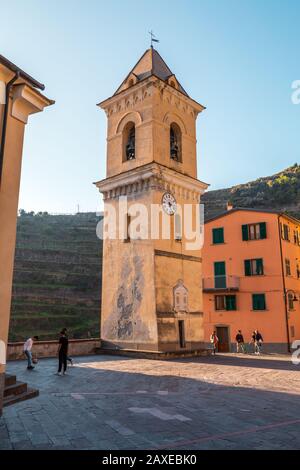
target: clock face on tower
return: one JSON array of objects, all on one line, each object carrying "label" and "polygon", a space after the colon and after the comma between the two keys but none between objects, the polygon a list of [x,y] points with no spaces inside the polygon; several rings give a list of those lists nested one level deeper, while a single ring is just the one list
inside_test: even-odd
[{"label": "clock face on tower", "polygon": [[162,198],[162,202],[163,210],[169,215],[173,215],[175,214],[177,209],[177,205],[175,197],[170,193],[166,192],[163,196]]}]

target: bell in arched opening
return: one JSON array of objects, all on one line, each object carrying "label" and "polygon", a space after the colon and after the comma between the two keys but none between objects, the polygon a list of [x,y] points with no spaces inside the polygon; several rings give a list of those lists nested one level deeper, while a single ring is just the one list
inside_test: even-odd
[{"label": "bell in arched opening", "polygon": [[177,124],[173,123],[170,127],[170,158],[176,161],[181,161],[181,133],[180,129]]},{"label": "bell in arched opening", "polygon": [[133,123],[130,128],[128,130],[128,134],[126,146],[126,159],[129,160],[135,159],[135,127]]}]

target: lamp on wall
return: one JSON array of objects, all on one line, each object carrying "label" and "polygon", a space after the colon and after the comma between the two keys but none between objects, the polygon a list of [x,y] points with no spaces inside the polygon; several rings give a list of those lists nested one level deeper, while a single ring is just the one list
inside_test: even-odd
[{"label": "lamp on wall", "polygon": [[293,296],[293,302],[298,301],[299,301],[299,300],[296,295],[294,291],[290,289],[288,290],[286,290],[285,295],[286,299],[288,298],[289,294],[292,294]]}]

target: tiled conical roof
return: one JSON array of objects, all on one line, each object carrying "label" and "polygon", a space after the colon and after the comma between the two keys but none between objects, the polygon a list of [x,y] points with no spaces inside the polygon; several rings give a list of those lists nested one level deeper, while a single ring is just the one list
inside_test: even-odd
[{"label": "tiled conical roof", "polygon": [[[142,80],[153,75],[159,78],[164,81],[167,81],[170,77],[174,76],[173,72],[170,69],[157,51],[152,47],[146,51],[134,67],[127,76],[118,89],[115,94],[116,94],[122,91],[130,75],[134,75],[138,82]],[[189,96],[180,84],[176,79],[178,85],[178,89],[187,96]]]}]

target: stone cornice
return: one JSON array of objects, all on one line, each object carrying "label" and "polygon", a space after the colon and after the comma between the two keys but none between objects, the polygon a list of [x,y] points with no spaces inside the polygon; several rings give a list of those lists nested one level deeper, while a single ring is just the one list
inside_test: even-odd
[{"label": "stone cornice", "polygon": [[161,165],[154,162],[120,174],[95,183],[99,190],[103,195],[104,199],[113,199],[122,196],[129,196],[138,193],[144,192],[150,189],[169,191],[185,200],[200,201],[200,197],[209,185],[198,180]]},{"label": "stone cornice", "polygon": [[12,103],[11,116],[26,124],[28,119],[28,116],[35,113],[43,111],[44,108],[54,103],[53,101],[47,98],[36,90],[32,88],[25,84],[21,84],[14,87],[12,91]]},{"label": "stone cornice", "polygon": [[169,257],[187,261],[192,261],[200,263],[202,262],[202,258],[200,257],[193,256],[187,255],[180,253],[170,252],[159,250],[155,250],[155,256]]},{"label": "stone cornice", "polygon": [[205,107],[195,101],[169,85],[154,75],[117,94],[98,104],[105,112],[108,117],[120,112],[124,112],[135,108],[138,103],[153,95],[155,90],[159,91],[162,100],[167,102],[175,107],[196,118],[199,113],[203,111]]}]

